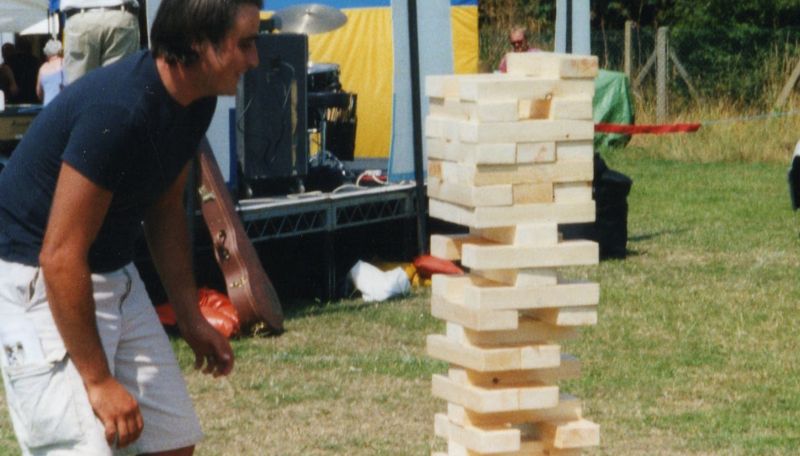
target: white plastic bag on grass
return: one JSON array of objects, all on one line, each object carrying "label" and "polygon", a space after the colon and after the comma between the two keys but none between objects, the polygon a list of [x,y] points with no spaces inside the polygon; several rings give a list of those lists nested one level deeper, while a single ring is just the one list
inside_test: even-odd
[{"label": "white plastic bag on grass", "polygon": [[362,294],[363,300],[368,302],[373,301],[382,301],[394,296],[408,294],[410,291],[410,283],[408,277],[403,269],[398,267],[389,271],[383,271],[376,267],[370,264],[359,260],[348,272],[348,277]]}]

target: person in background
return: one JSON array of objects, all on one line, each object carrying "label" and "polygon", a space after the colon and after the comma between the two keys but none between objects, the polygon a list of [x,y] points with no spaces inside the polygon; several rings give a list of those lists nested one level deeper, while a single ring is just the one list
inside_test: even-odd
[{"label": "person in background", "polygon": [[63,62],[62,53],[62,46],[60,42],[54,39],[50,39],[45,45],[43,50],[46,60],[39,69],[37,80],[36,92],[43,105],[47,105],[61,90],[64,86]]},{"label": "person in background", "polygon": [[10,65],[8,64],[9,58],[14,54],[14,45],[11,43],[5,43],[2,47],[2,54],[3,62],[0,66],[0,90],[4,91],[5,103],[11,103],[16,97],[19,91],[19,88]]},{"label": "person in background", "polygon": [[[526,35],[526,29],[523,27],[513,27],[509,34],[509,42],[512,48],[512,52],[522,53],[523,52],[535,52],[540,49],[530,47]],[[506,56],[504,55],[498,66],[498,71],[502,73],[507,72],[507,67]]]},{"label": "person in background", "polygon": [[36,116],[0,175],[0,307],[0,363],[10,418],[23,455],[106,456],[120,453],[189,456],[203,435],[172,347],[133,262],[138,236],[143,232],[154,265],[176,315],[181,335],[195,355],[195,367],[215,376],[227,375],[233,370],[234,356],[230,343],[200,313],[183,195],[196,151],[212,119],[218,95],[235,95],[238,82],[247,70],[257,67],[261,0],[162,0],[152,26],[152,50],[141,50],[115,63],[92,71],[68,86]]},{"label": "person in background", "polygon": [[64,68],[66,83],[70,84],[91,70],[115,62],[139,49],[140,43],[138,16],[139,3],[135,0],[61,0],[60,7],[66,18],[64,30]]},{"label": "person in background", "polygon": [[[36,79],[38,70],[41,62],[32,54],[29,40],[19,39],[15,45],[7,44],[3,46],[3,57],[10,67],[13,72],[16,83],[19,89],[17,95],[11,98],[11,103],[22,104],[29,104],[38,103],[38,99],[36,95]],[[6,51],[7,46],[9,48],[7,53]]]}]

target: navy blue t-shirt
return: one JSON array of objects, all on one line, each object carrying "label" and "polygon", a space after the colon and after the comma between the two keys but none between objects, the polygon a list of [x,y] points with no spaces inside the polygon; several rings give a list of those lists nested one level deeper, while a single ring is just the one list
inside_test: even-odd
[{"label": "navy blue t-shirt", "polygon": [[104,272],[118,269],[133,260],[135,242],[146,210],[173,182],[196,151],[200,140],[207,129],[216,105],[216,97],[203,98],[186,107],[180,106],[167,92],[157,73],[155,61],[149,51],[141,51],[110,66],[94,70],[67,87],[36,117],[0,175],[0,258],[29,265],[37,265],[58,175],[63,160],[94,183],[113,192],[110,208],[89,253],[89,263],[93,272]]}]

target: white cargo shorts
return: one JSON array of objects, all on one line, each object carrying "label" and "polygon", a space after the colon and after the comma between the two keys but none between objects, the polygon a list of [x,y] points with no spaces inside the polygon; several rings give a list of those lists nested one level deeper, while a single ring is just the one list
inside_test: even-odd
[{"label": "white cargo shorts", "polygon": [[192,446],[202,439],[202,433],[173,351],[136,269],[131,265],[110,273],[92,275],[98,329],[111,372],[138,402],[144,421],[143,431],[139,439],[123,451],[110,448],[105,439],[103,426],[92,410],[80,376],[67,354],[49,309],[43,279],[39,268],[0,260],[0,362],[9,412],[23,455],[101,455],[150,453]]}]

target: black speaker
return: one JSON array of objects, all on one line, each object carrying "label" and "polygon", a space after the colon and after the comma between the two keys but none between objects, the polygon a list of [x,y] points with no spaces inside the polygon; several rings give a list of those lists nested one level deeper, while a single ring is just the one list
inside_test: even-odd
[{"label": "black speaker", "polygon": [[302,179],[307,175],[308,161],[307,101],[307,85],[308,35],[290,34],[260,34],[256,42],[259,58],[259,67],[246,73],[239,85],[236,101],[236,150],[241,172],[241,182],[246,188],[247,196],[294,192],[302,189]]}]

